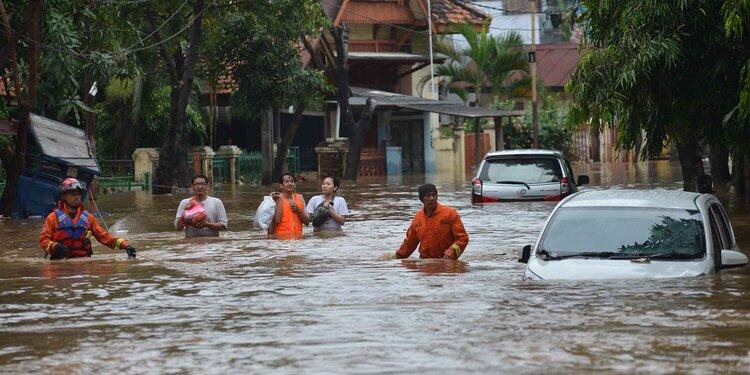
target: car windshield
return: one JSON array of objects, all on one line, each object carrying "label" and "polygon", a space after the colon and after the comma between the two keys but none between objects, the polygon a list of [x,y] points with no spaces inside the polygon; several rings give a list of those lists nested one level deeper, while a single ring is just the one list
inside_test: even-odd
[{"label": "car windshield", "polygon": [[515,183],[525,183],[532,184],[539,183],[560,182],[562,178],[562,173],[560,163],[557,159],[551,158],[530,158],[516,159],[503,158],[499,159],[487,159],[480,174],[481,181]]},{"label": "car windshield", "polygon": [[661,209],[614,207],[566,207],[558,210],[548,224],[539,247],[538,253],[544,251],[552,257],[566,257],[581,253],[595,254],[597,253],[624,257],[631,256],[658,256],[662,258],[668,258],[672,255],[683,258],[701,258],[705,252],[705,238],[702,217],[699,210]]}]

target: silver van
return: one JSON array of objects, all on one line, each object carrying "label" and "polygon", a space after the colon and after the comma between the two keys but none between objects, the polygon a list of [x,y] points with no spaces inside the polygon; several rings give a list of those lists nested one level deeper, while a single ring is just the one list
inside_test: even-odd
[{"label": "silver van", "polygon": [[575,178],[569,162],[559,151],[541,150],[510,150],[487,153],[484,158],[472,183],[472,203],[512,202],[517,201],[558,201],[576,192],[578,186],[589,183],[589,177],[583,174]]}]

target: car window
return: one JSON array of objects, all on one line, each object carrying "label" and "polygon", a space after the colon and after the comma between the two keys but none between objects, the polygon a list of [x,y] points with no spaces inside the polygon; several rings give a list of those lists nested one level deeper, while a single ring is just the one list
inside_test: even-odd
[{"label": "car window", "polygon": [[711,214],[716,222],[719,230],[719,235],[721,238],[722,245],[722,249],[732,249],[733,247],[732,240],[727,223],[717,205],[718,204],[711,204],[710,209]]},{"label": "car window", "polygon": [[567,159],[564,159],[565,164],[567,167],[568,171],[568,175],[571,182],[575,185],[576,183],[575,176],[573,172],[573,169],[570,163]]},{"label": "car window", "polygon": [[716,219],[715,214],[709,209],[709,222],[711,229],[712,246],[712,250],[714,257],[715,270],[719,271],[721,264],[721,251],[723,246],[720,234],[719,226]]},{"label": "car window", "polygon": [[540,183],[559,182],[562,178],[562,172],[560,162],[554,158],[528,158],[516,159],[504,158],[502,159],[489,159],[485,162],[482,170],[480,174],[480,179],[484,181],[496,182],[505,181],[511,181],[529,183]]},{"label": "car window", "polygon": [[582,252],[614,252],[624,254],[684,254],[700,257],[705,253],[705,238],[702,216],[698,210],[663,209],[632,207],[563,207],[556,212],[545,229],[539,248],[557,256],[571,255]]},{"label": "car window", "polygon": [[729,217],[725,210],[721,204],[715,204],[716,208],[719,213],[718,217],[720,218],[719,222],[723,224],[726,231],[729,236],[730,246],[732,246],[728,249],[733,249],[736,244],[736,241]]}]

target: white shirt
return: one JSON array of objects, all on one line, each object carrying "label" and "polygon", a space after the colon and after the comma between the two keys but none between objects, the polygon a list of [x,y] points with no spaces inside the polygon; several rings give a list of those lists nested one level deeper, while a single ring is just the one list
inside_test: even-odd
[{"label": "white shirt", "polygon": [[[348,206],[344,198],[335,195],[332,202],[333,204],[333,211],[339,215],[345,216],[349,214]],[[336,222],[333,218],[330,218],[320,226],[314,228],[314,232],[323,231],[342,231],[342,225]],[[318,195],[311,198],[306,206],[307,213],[312,216],[316,208],[325,202],[324,195]]]},{"label": "white shirt", "polygon": [[[228,221],[226,211],[222,201],[217,198],[208,196],[201,203],[206,211],[207,217],[207,221],[211,223],[222,223],[226,229],[228,226]],[[218,237],[220,233],[207,227],[201,228],[197,228],[190,226],[185,226],[185,233],[186,237],[192,237],[211,236]],[[176,229],[188,203],[193,198],[186,198],[181,201],[178,207],[174,224]]]}]

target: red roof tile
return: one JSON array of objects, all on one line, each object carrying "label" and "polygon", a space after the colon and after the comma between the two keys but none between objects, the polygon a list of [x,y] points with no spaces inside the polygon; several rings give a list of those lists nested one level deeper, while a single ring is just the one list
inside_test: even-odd
[{"label": "red roof tile", "polygon": [[411,24],[415,21],[413,14],[407,3],[403,1],[350,1],[345,9],[341,20],[349,24]]},{"label": "red roof tile", "polygon": [[478,25],[480,25],[491,16],[465,3],[461,0],[431,0],[431,9],[435,22],[440,25],[457,24],[461,24],[468,23]]}]

